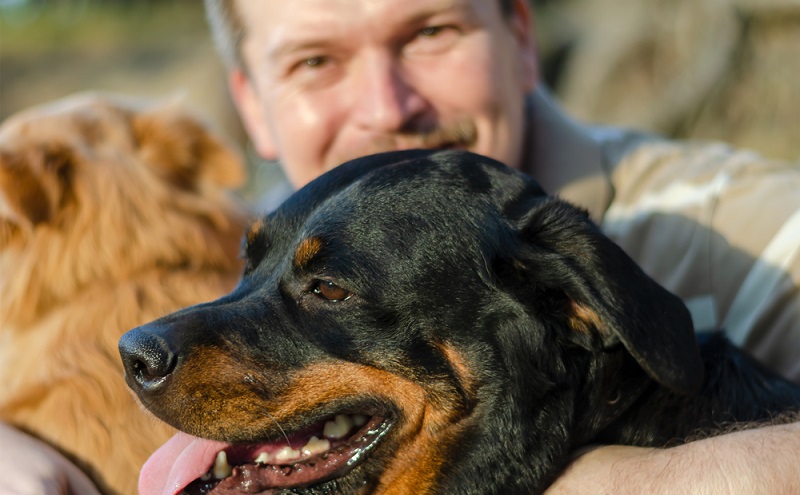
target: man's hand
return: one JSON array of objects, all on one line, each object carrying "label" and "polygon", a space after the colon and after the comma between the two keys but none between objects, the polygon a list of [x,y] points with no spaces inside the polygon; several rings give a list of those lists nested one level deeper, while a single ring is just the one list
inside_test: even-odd
[{"label": "man's hand", "polygon": [[800,450],[800,422],[784,425],[776,425],[730,433],[685,444],[674,448],[660,449],[616,446],[604,446],[591,451],[576,459],[548,489],[545,495],[587,494],[598,495],[655,494],[752,495],[756,494],[789,495],[800,495],[800,468],[798,457]]},{"label": "man's hand", "polygon": [[51,447],[5,424],[0,423],[0,466],[3,466],[4,478],[2,491],[3,495],[99,495],[98,491],[86,475]]}]

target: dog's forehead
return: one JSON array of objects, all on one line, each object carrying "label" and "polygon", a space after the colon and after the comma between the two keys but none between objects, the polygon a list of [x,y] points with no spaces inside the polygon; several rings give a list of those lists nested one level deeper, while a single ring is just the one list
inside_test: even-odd
[{"label": "dog's forehead", "polygon": [[486,237],[505,231],[509,214],[518,210],[517,206],[532,196],[543,196],[544,192],[532,179],[493,160],[467,152],[415,151],[376,155],[344,164],[316,179],[296,193],[271,215],[266,224],[268,243],[271,247],[284,246],[280,252],[289,252],[303,265],[320,253],[336,251],[338,257],[349,251],[352,256],[379,257],[398,249],[406,253],[437,250],[443,239],[470,239],[472,255]]},{"label": "dog's forehead", "polygon": [[[341,205],[356,199],[361,204],[382,201],[391,196],[403,196],[404,200],[395,206],[418,203],[433,195],[444,195],[460,197],[477,195],[494,196],[495,203],[502,204],[512,202],[522,194],[544,195],[545,193],[534,180],[492,159],[464,151],[448,150],[405,150],[372,155],[347,162],[313,180],[286,200],[271,216],[282,219],[294,224],[300,219],[308,218],[318,211],[329,208],[335,203]],[[377,194],[372,202],[369,197]]]},{"label": "dog's forehead", "polygon": [[[384,218],[389,219],[406,214],[452,217],[455,212],[465,215],[484,212],[488,208],[503,209],[521,195],[530,193],[531,179],[488,158],[465,152],[437,152],[408,160],[393,160],[394,154],[386,155],[386,161],[363,171],[355,176],[347,187],[331,190],[319,210],[328,211],[337,211],[368,223]],[[536,184],[536,194],[542,193]]]}]

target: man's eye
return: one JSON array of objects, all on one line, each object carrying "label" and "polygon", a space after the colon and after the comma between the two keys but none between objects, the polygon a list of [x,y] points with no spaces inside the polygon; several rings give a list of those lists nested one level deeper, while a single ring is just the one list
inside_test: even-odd
[{"label": "man's eye", "polygon": [[404,53],[409,56],[418,55],[433,55],[443,53],[454,46],[458,41],[460,36],[460,32],[458,28],[451,26],[443,25],[441,26],[430,26],[424,27],[417,31],[415,36],[404,46]]},{"label": "man's eye", "polygon": [[422,29],[419,32],[420,35],[426,37],[431,37],[437,35],[443,31],[444,27],[440,26],[430,26]]},{"label": "man's eye", "polygon": [[327,62],[327,58],[323,56],[313,56],[315,57],[310,57],[303,60],[302,65],[311,68],[318,68],[323,66]]},{"label": "man's eye", "polygon": [[348,291],[330,282],[324,281],[316,281],[311,291],[311,292],[321,298],[331,302],[339,302],[348,299],[352,294]]},{"label": "man's eye", "polygon": [[319,55],[321,56],[302,57],[292,61],[286,67],[286,75],[308,74],[310,70],[310,74],[314,74],[314,72],[328,66],[330,61],[328,57]]}]

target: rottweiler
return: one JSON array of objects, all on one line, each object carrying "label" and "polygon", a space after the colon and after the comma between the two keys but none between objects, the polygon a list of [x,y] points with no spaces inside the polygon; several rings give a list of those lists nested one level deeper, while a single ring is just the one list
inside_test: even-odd
[{"label": "rottweiler", "polygon": [[245,235],[243,278],[233,292],[217,301],[193,306],[127,332],[119,342],[128,382],[148,410],[182,432],[151,457],[139,478],[142,495],[261,493],[268,494],[527,494],[543,492],[580,446],[607,443],[662,447],[728,429],[730,424],[763,421],[800,408],[800,388],[768,373],[716,334],[698,344],[690,316],[682,301],[649,278],[617,245],[604,236],[583,210],[544,192],[534,179],[481,156],[453,151],[396,151],[347,162],[307,185],[272,213],[256,222]]}]

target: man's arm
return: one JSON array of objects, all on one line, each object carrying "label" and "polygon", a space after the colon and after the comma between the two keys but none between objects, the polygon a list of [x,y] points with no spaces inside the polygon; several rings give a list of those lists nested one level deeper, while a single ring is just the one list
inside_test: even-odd
[{"label": "man's arm", "polygon": [[549,495],[584,494],[608,495],[644,494],[656,495],[667,494],[751,495],[755,494],[794,495],[800,493],[800,468],[798,458],[800,450],[800,422],[783,425],[775,425],[730,433],[666,449],[608,446],[597,448],[576,459],[545,493]]},{"label": "man's arm", "polygon": [[51,447],[23,433],[0,421],[0,466],[3,466],[3,487],[0,492],[9,495],[62,495],[66,494],[99,495],[99,493],[86,475]]}]

